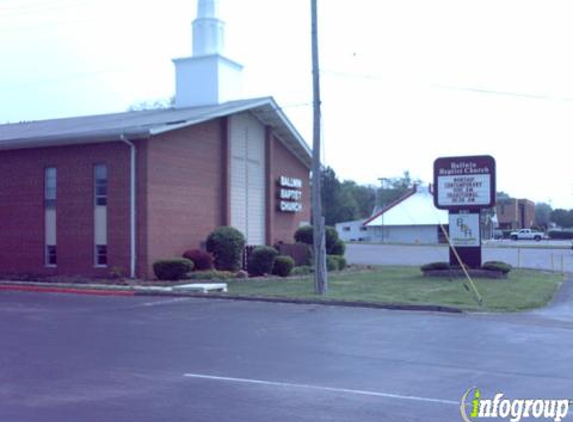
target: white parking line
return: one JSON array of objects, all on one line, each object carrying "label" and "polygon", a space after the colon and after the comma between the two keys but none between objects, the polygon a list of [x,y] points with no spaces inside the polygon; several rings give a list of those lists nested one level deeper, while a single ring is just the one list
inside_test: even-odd
[{"label": "white parking line", "polygon": [[456,401],[425,397],[403,395],[370,391],[328,387],[303,384],[298,384],[270,381],[240,378],[226,377],[206,375],[201,374],[185,373],[184,377],[217,381],[239,383],[260,385],[300,389],[307,389],[331,392],[386,398],[402,400],[436,403],[459,406],[460,402]]},{"label": "white parking line", "polygon": [[126,307],[125,309],[134,309],[154,307],[158,307],[172,304],[182,302],[189,301],[189,298],[170,298],[168,299],[163,299],[159,300],[140,303]]}]

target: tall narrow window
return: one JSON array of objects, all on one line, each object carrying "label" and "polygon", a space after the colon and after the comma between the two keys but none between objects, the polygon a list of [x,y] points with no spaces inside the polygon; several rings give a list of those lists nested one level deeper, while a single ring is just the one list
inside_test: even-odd
[{"label": "tall narrow window", "polygon": [[95,206],[103,206],[107,205],[107,182],[108,184],[107,175],[107,166],[99,164],[94,166],[95,191]]},{"label": "tall narrow window", "polygon": [[57,189],[57,171],[55,167],[47,167],[44,172],[44,196],[45,218],[45,232],[44,255],[45,265],[49,267],[55,267],[57,264],[57,247],[56,224],[56,211]]},{"label": "tall narrow window", "polygon": [[94,262],[96,267],[106,267],[108,262],[107,245],[107,205],[108,183],[108,175],[107,166],[103,164],[98,164],[94,166]]}]

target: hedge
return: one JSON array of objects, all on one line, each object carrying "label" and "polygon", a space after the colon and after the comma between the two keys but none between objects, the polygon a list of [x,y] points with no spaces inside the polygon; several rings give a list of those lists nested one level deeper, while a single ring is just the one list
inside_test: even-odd
[{"label": "hedge", "polygon": [[229,271],[238,271],[242,265],[242,258],[245,245],[245,239],[242,233],[238,230],[229,226],[221,226],[213,231],[208,237],[206,244],[207,251],[213,255],[215,268],[218,270]]},{"label": "hedge", "polygon": [[184,258],[191,260],[194,264],[194,269],[197,271],[202,271],[211,270],[213,267],[213,260],[212,256],[208,253],[197,249],[187,250],[183,255],[183,259]]},{"label": "hedge", "polygon": [[450,270],[451,268],[449,263],[445,262],[433,262],[421,266],[420,268],[422,272],[430,271],[435,270]]},{"label": "hedge", "polygon": [[187,274],[187,278],[191,280],[227,280],[236,278],[236,274],[228,271],[209,270],[207,271],[197,271]]},{"label": "hedge", "polygon": [[281,277],[286,277],[290,275],[294,267],[295,263],[294,259],[292,257],[284,255],[280,255],[276,257],[272,273]]},{"label": "hedge", "polygon": [[156,260],[153,265],[154,275],[160,280],[179,280],[185,278],[188,273],[193,269],[193,262],[184,258],[175,258],[171,259]]},{"label": "hedge", "polygon": [[501,272],[505,274],[509,273],[512,269],[511,265],[501,261],[488,261],[484,263],[483,263],[481,268],[485,270],[492,271],[497,271]]},{"label": "hedge", "polygon": [[327,255],[326,259],[326,263],[327,271],[329,272],[333,271],[337,271],[341,268],[339,268],[339,264],[338,257],[334,255]]},{"label": "hedge", "polygon": [[278,254],[277,250],[275,248],[266,246],[259,246],[254,248],[249,257],[248,262],[247,269],[249,274],[253,276],[261,276],[267,274],[271,274],[275,263],[275,260]]},{"label": "hedge", "polygon": [[557,239],[566,240],[573,239],[573,231],[569,231],[565,230],[561,231],[562,230],[550,230],[548,233],[549,238],[552,239]]},{"label": "hedge", "polygon": [[[330,226],[325,226],[325,247],[327,255],[344,255],[345,251],[345,244],[339,237],[335,228]],[[294,235],[295,241],[307,244],[313,246],[313,226],[308,225],[298,228]]]}]

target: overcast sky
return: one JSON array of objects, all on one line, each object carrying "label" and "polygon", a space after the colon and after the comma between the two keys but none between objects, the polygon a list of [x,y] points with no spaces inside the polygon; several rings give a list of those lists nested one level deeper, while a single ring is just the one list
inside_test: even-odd
[{"label": "overcast sky", "polygon": [[[554,207],[573,208],[573,57],[571,53],[573,5],[570,1],[486,0],[475,1],[455,0],[319,0],[324,142],[323,161],[334,168],[340,178],[374,185],[380,177],[399,177],[405,169],[427,182],[431,181],[433,160],[441,156],[489,154],[497,158],[498,188],[512,195],[550,203]],[[196,0],[0,0],[0,123],[122,111],[135,102],[171,97],[174,90],[174,71],[171,59],[191,55],[191,22],[196,12]],[[245,64],[245,94],[249,97],[273,95],[310,145],[311,141],[310,0],[220,0],[222,18],[226,21],[226,56]]]}]

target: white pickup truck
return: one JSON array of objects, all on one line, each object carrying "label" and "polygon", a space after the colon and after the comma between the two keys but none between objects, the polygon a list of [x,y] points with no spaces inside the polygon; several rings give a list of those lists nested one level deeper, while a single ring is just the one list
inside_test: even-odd
[{"label": "white pickup truck", "polygon": [[544,233],[530,229],[521,229],[519,230],[511,233],[510,236],[511,240],[531,240],[540,241],[544,237]]}]

